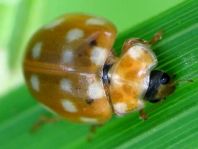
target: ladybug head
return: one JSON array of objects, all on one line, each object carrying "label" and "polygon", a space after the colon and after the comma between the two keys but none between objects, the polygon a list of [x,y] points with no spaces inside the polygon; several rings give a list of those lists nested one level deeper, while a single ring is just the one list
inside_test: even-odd
[{"label": "ladybug head", "polygon": [[158,70],[153,70],[150,75],[149,87],[148,88],[145,95],[145,100],[149,101],[150,102],[155,103],[160,101],[164,99],[169,95],[175,90],[175,84],[171,77],[166,73]]}]

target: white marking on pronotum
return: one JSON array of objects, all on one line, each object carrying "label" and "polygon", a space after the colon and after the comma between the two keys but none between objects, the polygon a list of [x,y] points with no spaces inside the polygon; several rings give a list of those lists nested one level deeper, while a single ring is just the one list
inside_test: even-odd
[{"label": "white marking on pronotum", "polygon": [[106,23],[104,19],[100,18],[88,18],[90,19],[86,20],[86,24],[89,25],[104,25]]},{"label": "white marking on pronotum", "polygon": [[40,57],[42,48],[42,44],[43,43],[40,42],[36,43],[32,49],[32,56],[34,59],[38,59]]},{"label": "white marking on pronotum", "polygon": [[117,114],[120,115],[118,114],[122,114],[126,113],[127,109],[127,104],[125,103],[119,102],[114,104],[113,105],[114,109]]},{"label": "white marking on pronotum", "polygon": [[141,58],[141,57],[143,53],[144,49],[143,50],[144,47],[140,45],[136,45],[132,47],[128,50],[130,56],[134,59],[138,59]]},{"label": "white marking on pronotum", "polygon": [[143,100],[139,99],[138,101],[138,105],[137,110],[140,110],[144,108],[144,104]]},{"label": "white marking on pronotum", "polygon": [[139,70],[138,75],[138,76],[142,76],[146,74],[147,72],[148,71],[144,68],[143,68]]},{"label": "white marking on pronotum", "polygon": [[94,118],[84,117],[80,117],[80,119],[82,122],[89,123],[93,124],[98,123],[98,120]]},{"label": "white marking on pronotum", "polygon": [[63,63],[66,63],[67,64],[72,62],[73,58],[73,53],[72,49],[67,49],[63,51],[62,59]]},{"label": "white marking on pronotum", "polygon": [[84,35],[84,34],[83,30],[82,30],[78,28],[73,28],[75,29],[72,29],[67,32],[66,39],[68,42],[71,42],[79,39],[83,37]]},{"label": "white marking on pronotum", "polygon": [[112,76],[108,77],[111,79],[112,85],[121,86],[123,85],[123,80],[121,76],[118,74],[114,73],[110,75]]},{"label": "white marking on pronotum", "polygon": [[98,99],[103,97],[104,95],[104,90],[102,84],[98,82],[95,82],[93,83],[88,86],[88,90],[87,93],[89,97],[89,98],[94,99]]},{"label": "white marking on pronotum", "polygon": [[63,106],[65,111],[73,113],[78,111],[77,110],[77,109],[73,102],[69,101],[70,100],[63,99],[62,101],[61,99],[62,106]]},{"label": "white marking on pronotum", "polygon": [[60,89],[64,91],[71,92],[72,90],[71,81],[67,79],[62,79],[60,82]]},{"label": "white marking on pronotum", "polygon": [[91,54],[91,58],[90,56],[92,62],[97,65],[98,65],[102,66],[105,62],[107,55],[107,50],[105,48],[97,47],[93,47]]},{"label": "white marking on pronotum", "polygon": [[40,83],[39,79],[37,75],[32,75],[30,79],[31,85],[33,90],[37,91],[37,93],[40,89]]}]

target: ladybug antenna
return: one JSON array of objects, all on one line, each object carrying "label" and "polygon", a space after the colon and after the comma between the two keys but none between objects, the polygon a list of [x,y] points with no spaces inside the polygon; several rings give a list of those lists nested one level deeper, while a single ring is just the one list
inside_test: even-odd
[{"label": "ladybug antenna", "polygon": [[186,83],[193,83],[194,82],[193,79],[178,79],[177,81],[176,76],[176,75],[175,73],[172,77],[175,81],[176,84],[179,84],[183,82]]},{"label": "ladybug antenna", "polygon": [[191,79],[187,80],[181,79],[182,80],[177,80],[176,81],[175,80],[176,84],[180,84],[182,82],[187,83],[191,83],[195,82]]}]

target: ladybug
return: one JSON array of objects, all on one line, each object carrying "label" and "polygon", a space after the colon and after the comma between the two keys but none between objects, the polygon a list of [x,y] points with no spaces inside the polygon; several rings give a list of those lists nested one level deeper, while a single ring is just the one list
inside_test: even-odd
[{"label": "ladybug", "polygon": [[159,33],[151,41],[135,38],[126,40],[123,46],[120,58],[116,57],[112,52],[112,48],[116,37],[116,28],[112,23],[105,19],[83,14],[71,14],[62,16],[55,21],[36,32],[28,44],[24,60],[23,67],[24,74],[27,85],[32,95],[41,103],[62,117],[74,122],[94,124],[102,124],[111,118],[113,114],[118,115],[124,115],[133,111],[140,111],[141,116],[145,119],[145,115],[143,111],[145,102],[148,101],[153,103],[157,103],[173,92],[175,88],[175,83],[171,77],[166,73],[162,71],[153,69],[157,64],[157,59],[150,47],[153,43],[160,39]]}]

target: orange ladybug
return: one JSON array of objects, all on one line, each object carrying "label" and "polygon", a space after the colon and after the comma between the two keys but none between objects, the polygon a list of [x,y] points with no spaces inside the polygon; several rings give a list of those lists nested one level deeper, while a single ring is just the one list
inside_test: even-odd
[{"label": "orange ladybug", "polygon": [[150,45],[159,39],[159,34],[153,38],[150,42],[136,38],[127,40],[124,44],[120,58],[115,57],[111,52],[116,36],[116,28],[112,23],[102,18],[81,14],[72,14],[61,17],[54,22],[40,29],[32,38],[27,47],[27,51],[24,60],[23,69],[26,82],[31,93],[37,100],[50,109],[64,118],[74,122],[96,124],[102,124],[111,118],[113,114],[122,115],[129,113],[136,110],[140,111],[142,117],[145,118],[143,111],[145,101],[154,102],[158,102],[173,92],[175,88],[175,83],[167,73],[153,69],[157,63],[156,55],[151,50]]}]

